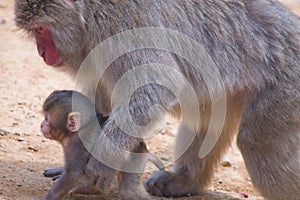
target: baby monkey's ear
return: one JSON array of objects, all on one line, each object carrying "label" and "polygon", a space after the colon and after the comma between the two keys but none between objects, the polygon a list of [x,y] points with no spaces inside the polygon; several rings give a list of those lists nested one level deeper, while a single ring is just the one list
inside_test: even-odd
[{"label": "baby monkey's ear", "polygon": [[67,128],[68,128],[70,132],[77,132],[79,130],[80,126],[80,113],[78,112],[72,112],[70,113],[69,113],[67,121]]}]

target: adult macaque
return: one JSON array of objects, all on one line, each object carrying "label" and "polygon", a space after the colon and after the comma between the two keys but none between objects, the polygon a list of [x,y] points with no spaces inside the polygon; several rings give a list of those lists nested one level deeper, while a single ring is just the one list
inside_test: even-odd
[{"label": "adult macaque", "polygon": [[[92,123],[99,122],[102,126],[106,120],[99,112],[97,116],[93,116],[92,109],[96,109],[94,105],[90,100],[90,99],[80,93],[70,90],[54,91],[45,101],[43,107],[45,118],[41,125],[41,131],[46,138],[58,141],[63,147],[65,163],[63,173],[54,184],[44,199],[51,200],[62,199],[67,193],[72,194],[80,193],[83,194],[92,194],[109,189],[114,176],[108,176],[112,179],[106,179],[105,182],[100,178],[98,181],[97,171],[88,169],[86,167],[93,158],[88,151],[82,142],[82,138],[78,134],[78,130],[86,137],[96,133],[91,133],[95,125]],[[122,199],[127,199],[124,190],[137,190],[139,186],[141,175],[139,174],[131,174],[123,172],[119,172],[118,177],[118,182],[120,194]],[[148,151],[144,142],[142,141],[139,146],[135,149],[135,153],[149,153],[146,159],[151,161],[160,169],[164,168],[163,163],[156,157]],[[79,103],[74,107],[72,104],[72,98],[77,98]],[[111,169],[106,172],[109,173]]]},{"label": "adult macaque", "polygon": [[[132,44],[131,49],[117,58],[110,56],[114,60],[102,75],[97,87],[95,103],[99,112],[111,114],[103,129],[112,140],[101,148],[109,159],[120,153],[116,146],[131,152],[141,143],[139,138],[132,139],[131,133],[118,128],[117,117],[123,119],[125,124],[132,125],[131,120],[137,125],[142,127],[150,123],[154,126],[162,119],[155,113],[149,118],[149,108],[153,105],[160,104],[166,111],[170,111],[174,114],[182,113],[183,122],[179,129],[176,150],[177,159],[173,171],[156,172],[145,184],[147,191],[154,195],[174,197],[201,193],[212,179],[214,168],[234,137],[238,132],[238,145],[243,155],[245,163],[254,185],[266,199],[279,200],[287,199],[292,200],[299,199],[300,193],[300,66],[300,20],[276,0],[141,0],[137,1],[127,0],[16,0],[15,9],[15,20],[18,27],[27,31],[35,37],[39,53],[47,64],[56,67],[65,66],[74,76],[93,48],[114,36],[124,36],[123,31],[138,33],[145,29],[144,36],[137,35],[129,40],[109,43],[106,49],[92,58],[100,57],[107,53],[122,52],[122,44]],[[128,102],[121,97],[130,92],[127,88],[115,93],[112,92],[120,78],[132,69],[138,70],[150,63],[155,63],[158,70],[139,73],[120,86],[131,87],[141,80],[147,80],[147,84],[137,89]],[[221,135],[209,153],[202,155],[206,135],[217,135],[219,130],[215,121],[220,115],[214,113],[215,103],[222,96],[222,92],[226,92],[226,102],[222,101],[227,110]],[[182,106],[191,105],[192,93],[188,92],[186,85],[190,85],[196,94],[198,106],[186,113]],[[118,170],[110,169],[112,173],[106,173],[107,166],[98,164],[88,166],[102,172],[103,180],[107,179]],[[94,73],[92,68],[86,79],[80,79],[82,85],[87,88],[92,85],[86,85]],[[183,148],[192,131],[196,133],[188,149]],[[181,43],[177,37],[179,33],[185,35],[191,43]],[[151,36],[162,32],[166,33],[171,30],[175,30],[174,36],[162,35],[155,37]],[[131,162],[131,157],[122,151],[124,165]],[[173,91],[185,96],[181,105]],[[139,42],[144,39],[149,42],[142,49]],[[138,133],[148,135],[154,130],[148,129]],[[171,69],[180,73],[185,79],[175,76]],[[196,129],[190,125],[194,119],[198,120]],[[192,42],[196,42],[201,48],[193,49]],[[131,117],[124,117],[124,110],[128,110]],[[201,118],[194,117],[198,110]],[[168,85],[163,89],[159,84],[161,83]],[[173,84],[175,90],[168,91]],[[152,27],[153,32],[149,29],[142,27]]]}]

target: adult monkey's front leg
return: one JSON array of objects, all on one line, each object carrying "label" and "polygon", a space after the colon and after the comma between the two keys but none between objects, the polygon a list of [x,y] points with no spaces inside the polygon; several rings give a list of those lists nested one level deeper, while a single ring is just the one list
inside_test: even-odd
[{"label": "adult monkey's front leg", "polygon": [[206,106],[200,106],[201,118],[202,121],[199,121],[199,131],[196,132],[191,144],[186,149],[182,147],[186,140],[189,131],[183,123],[180,127],[177,137],[177,141],[175,149],[177,158],[173,170],[169,172],[167,171],[160,171],[156,172],[145,182],[146,190],[151,194],[158,196],[176,197],[200,194],[208,186],[213,175],[214,170],[222,155],[229,146],[231,141],[238,130],[239,124],[244,103],[243,100],[238,100],[240,96],[238,92],[237,95],[233,94],[228,94],[227,104],[226,107],[231,115],[227,115],[225,119],[224,126],[220,135],[215,144],[208,153],[204,157],[199,156],[202,148],[206,140],[203,139],[207,136],[214,135],[217,133],[207,131],[208,127],[211,122],[211,113],[210,109],[202,109]]}]

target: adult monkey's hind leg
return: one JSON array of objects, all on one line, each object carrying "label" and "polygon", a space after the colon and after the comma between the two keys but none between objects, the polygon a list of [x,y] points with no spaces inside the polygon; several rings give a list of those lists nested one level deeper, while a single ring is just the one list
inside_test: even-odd
[{"label": "adult monkey's hind leg", "polygon": [[[201,121],[200,123],[201,129],[188,149],[175,163],[174,169],[170,172],[162,171],[155,172],[145,183],[146,190],[151,194],[158,196],[176,197],[190,195],[195,195],[201,193],[205,187],[209,185],[213,175],[214,168],[218,164],[222,154],[226,151],[238,129],[243,106],[244,98],[240,98],[240,92],[235,95],[229,94],[227,102],[227,108],[226,117],[222,133],[218,141],[209,154],[205,158],[201,159],[199,157],[199,152],[210,121],[210,110],[201,110]],[[184,136],[184,128],[181,127],[178,134]],[[177,137],[176,148],[180,148],[181,144]]]},{"label": "adult monkey's hind leg", "polygon": [[271,200],[299,200],[300,196],[300,93],[299,88],[291,87],[290,84],[284,86],[278,84],[277,86],[258,93],[254,100],[248,103],[243,114],[241,125],[238,137],[238,145],[242,153],[247,168],[253,183],[256,188],[261,192],[263,196]]}]

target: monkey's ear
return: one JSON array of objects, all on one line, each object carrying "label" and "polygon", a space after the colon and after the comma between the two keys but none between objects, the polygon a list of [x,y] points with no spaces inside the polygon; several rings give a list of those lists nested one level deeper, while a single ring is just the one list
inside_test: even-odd
[{"label": "monkey's ear", "polygon": [[80,113],[78,112],[72,112],[70,113],[69,113],[67,121],[67,128],[70,130],[68,131],[74,132],[78,131],[80,127]]}]

